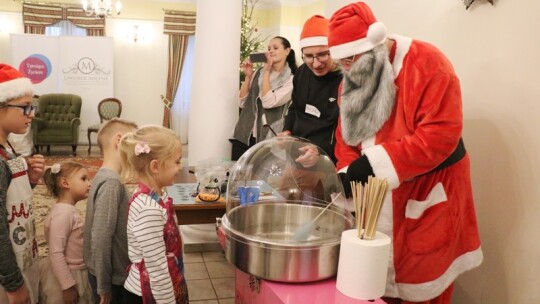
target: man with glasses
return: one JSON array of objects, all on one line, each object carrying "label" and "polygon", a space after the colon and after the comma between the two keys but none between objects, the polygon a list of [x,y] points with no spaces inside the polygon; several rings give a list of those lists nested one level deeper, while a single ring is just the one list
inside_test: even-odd
[{"label": "man with glasses", "polygon": [[445,304],[451,302],[453,282],[459,275],[480,265],[483,259],[471,187],[470,172],[470,161],[461,139],[463,122],[461,94],[459,80],[449,60],[435,47],[428,43],[397,35],[387,36],[384,24],[377,21],[370,8],[362,1],[340,8],[330,19],[329,32],[329,44],[333,57],[341,62],[344,75],[340,96],[340,119],[336,134],[336,146],[337,166],[345,188],[350,188],[350,181],[366,182],[369,176],[387,180],[389,185],[379,217],[377,230],[393,238],[384,300],[388,303],[401,303]]},{"label": "man with glasses", "polygon": [[335,163],[334,149],[335,143],[334,134],[339,114],[339,109],[337,103],[337,92],[342,76],[337,64],[332,59],[328,45],[328,20],[318,14],[310,18],[305,22],[300,39],[300,46],[304,63],[298,69],[294,76],[293,83],[292,102],[285,118],[283,132],[278,135],[292,135],[305,138],[323,149],[332,159]]}]

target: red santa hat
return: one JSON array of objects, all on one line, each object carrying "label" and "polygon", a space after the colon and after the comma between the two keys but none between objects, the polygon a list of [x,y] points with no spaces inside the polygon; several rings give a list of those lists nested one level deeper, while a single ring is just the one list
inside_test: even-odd
[{"label": "red santa hat", "polygon": [[16,69],[6,64],[0,63],[0,102],[4,102],[33,93],[32,85],[30,79],[26,78]]},{"label": "red santa hat", "polygon": [[300,37],[300,42],[299,44],[301,49],[305,47],[316,46],[328,46],[328,32],[329,20],[319,15],[314,15],[306,21],[303,27]]},{"label": "red santa hat", "polygon": [[346,6],[336,11],[330,19],[329,26],[329,38],[328,40],[331,54],[333,59],[340,59],[363,53],[371,50],[385,41],[387,33],[386,26],[382,23],[377,21],[370,8],[364,2],[357,2]]}]

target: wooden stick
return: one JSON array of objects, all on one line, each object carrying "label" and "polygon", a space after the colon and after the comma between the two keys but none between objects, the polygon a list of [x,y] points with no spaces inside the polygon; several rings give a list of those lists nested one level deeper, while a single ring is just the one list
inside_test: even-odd
[{"label": "wooden stick", "polygon": [[370,225],[366,235],[370,239],[375,238],[376,234],[376,228],[378,220],[388,185],[387,181],[374,178],[372,181],[374,187],[374,191],[372,199],[373,207],[371,211],[370,218]]},{"label": "wooden stick", "polygon": [[369,192],[370,190],[368,184],[367,184],[363,186],[362,204],[361,217],[361,221],[363,229],[362,234],[362,239],[364,238],[367,224],[366,220],[367,218],[367,214],[369,206]]},{"label": "wooden stick", "polygon": [[362,237],[363,229],[364,229],[363,224],[363,216],[362,211],[364,207],[363,195],[364,189],[363,185],[361,183],[357,184],[357,196],[359,200],[358,205],[358,232],[358,237],[360,238]]},{"label": "wooden stick", "polygon": [[368,182],[364,185],[361,183],[351,182],[351,190],[356,216],[355,223],[357,227],[357,236],[361,239],[373,239],[376,235],[376,228],[384,200],[388,187],[388,183],[386,179],[379,179],[369,175]]}]

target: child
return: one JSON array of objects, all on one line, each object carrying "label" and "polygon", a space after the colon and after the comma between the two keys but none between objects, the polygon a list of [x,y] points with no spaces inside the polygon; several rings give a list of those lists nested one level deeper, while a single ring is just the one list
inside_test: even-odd
[{"label": "child", "polygon": [[163,188],[173,184],[176,176],[181,169],[181,143],[174,132],[163,127],[155,126],[145,126],[133,133],[128,133],[121,139],[120,148],[124,178],[137,178],[139,185],[130,201],[127,225],[129,255],[131,262],[127,279],[124,285],[127,291],[124,300],[125,304],[146,303],[188,303],[188,292],[183,271],[182,242],[172,201]]},{"label": "child", "polygon": [[44,160],[43,155],[35,155],[26,159],[18,155],[8,142],[7,138],[9,134],[24,134],[29,126],[34,115],[35,109],[32,105],[32,85],[30,80],[24,77],[19,71],[8,65],[0,63],[0,303],[37,303],[40,273],[38,263],[38,248],[35,236],[35,228],[34,217],[32,213],[32,186],[36,184],[43,174]]},{"label": "child", "polygon": [[45,237],[49,246],[49,259],[54,276],[48,276],[43,288],[44,303],[92,303],[92,295],[88,280],[88,274],[82,257],[83,237],[83,229],[84,223],[75,205],[79,201],[87,198],[90,185],[87,169],[80,164],[75,162],[67,161],[62,163],[57,163],[45,170],[44,181],[51,195],[58,199],[44,222]]},{"label": "child", "polygon": [[125,132],[133,132],[138,128],[135,123],[121,119],[115,118],[103,124],[98,133],[97,140],[104,157],[102,166],[94,177],[87,202],[84,235],[84,261],[88,268],[90,284],[94,295],[95,303],[102,303],[121,304],[125,281],[127,277],[126,269],[129,263],[126,228],[129,198],[128,190],[122,182],[120,177],[121,167],[120,155],[118,150],[121,137]]}]

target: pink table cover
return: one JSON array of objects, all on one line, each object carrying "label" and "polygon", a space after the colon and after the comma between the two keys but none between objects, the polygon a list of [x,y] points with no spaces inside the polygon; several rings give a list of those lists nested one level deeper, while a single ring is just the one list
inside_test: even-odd
[{"label": "pink table cover", "polygon": [[317,282],[307,283],[282,283],[263,280],[258,280],[254,277],[237,269],[236,270],[235,303],[238,304],[297,304],[301,303],[320,304],[382,304],[387,303],[380,299],[366,300],[358,300],[346,296],[336,289],[336,280],[333,278]]}]

